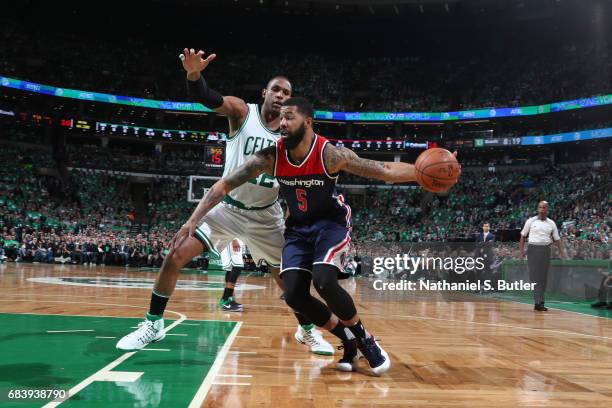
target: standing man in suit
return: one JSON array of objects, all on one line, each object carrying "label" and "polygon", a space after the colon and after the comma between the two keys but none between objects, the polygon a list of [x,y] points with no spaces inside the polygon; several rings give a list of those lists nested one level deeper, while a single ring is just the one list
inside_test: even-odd
[{"label": "standing man in suit", "polygon": [[490,223],[487,221],[485,221],[482,226],[482,232],[478,235],[477,242],[481,243],[490,242],[495,242],[495,235],[491,232],[490,231]]},{"label": "standing man in suit", "polygon": [[561,242],[557,227],[554,221],[547,217],[549,205],[547,201],[540,201],[538,205],[538,215],[530,218],[526,222],[522,230],[519,245],[520,253],[522,260],[525,256],[525,240],[528,236],[528,247],[527,252],[529,273],[531,282],[536,284],[534,292],[534,297],[535,303],[534,310],[539,311],[545,311],[549,310],[544,306],[544,294],[546,289],[548,272],[550,264],[551,250],[551,244],[553,243],[558,247],[559,253],[562,259],[566,258],[564,249]]}]

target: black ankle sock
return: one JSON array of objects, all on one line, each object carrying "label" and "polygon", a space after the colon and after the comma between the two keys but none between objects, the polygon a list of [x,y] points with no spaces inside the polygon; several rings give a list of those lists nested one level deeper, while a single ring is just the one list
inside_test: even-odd
[{"label": "black ankle sock", "polygon": [[330,331],[330,332],[343,341],[348,341],[355,337],[353,336],[349,336],[349,335],[345,329],[346,329],[346,327],[343,323],[339,321],[335,328],[331,330]]},{"label": "black ankle sock", "polygon": [[158,316],[162,316],[166,307],[169,297],[160,296],[154,292],[152,292],[151,300],[150,305],[149,314]]},{"label": "black ankle sock", "polygon": [[226,287],[224,290],[222,297],[223,300],[226,300],[233,295],[234,289],[235,288],[231,288]]},{"label": "black ankle sock", "polygon": [[358,339],[364,339],[368,337],[368,334],[362,324],[360,320],[353,326],[349,326],[348,328],[353,335]]}]

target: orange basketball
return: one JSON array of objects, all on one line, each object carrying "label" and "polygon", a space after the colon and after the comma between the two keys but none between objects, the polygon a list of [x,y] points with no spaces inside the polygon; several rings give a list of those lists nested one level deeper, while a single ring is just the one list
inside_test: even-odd
[{"label": "orange basketball", "polygon": [[456,158],[452,153],[445,149],[439,148],[432,148],[425,151],[419,155],[415,163],[415,169],[417,182],[426,190],[432,192],[442,192],[447,190],[457,182],[461,173],[461,167]]}]

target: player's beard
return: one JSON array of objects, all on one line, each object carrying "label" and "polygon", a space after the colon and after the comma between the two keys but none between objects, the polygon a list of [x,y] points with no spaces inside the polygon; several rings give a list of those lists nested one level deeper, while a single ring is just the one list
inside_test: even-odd
[{"label": "player's beard", "polygon": [[303,140],[306,131],[305,127],[305,123],[301,123],[303,124],[293,133],[289,132],[287,136],[283,138],[283,142],[287,149],[294,149]]}]

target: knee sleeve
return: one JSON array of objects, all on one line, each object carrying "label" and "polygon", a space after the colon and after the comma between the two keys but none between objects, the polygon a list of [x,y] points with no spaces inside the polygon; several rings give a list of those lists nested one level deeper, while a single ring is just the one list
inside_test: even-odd
[{"label": "knee sleeve", "polygon": [[352,297],[338,284],[338,271],[335,266],[327,264],[317,264],[313,266],[313,280],[315,288],[319,294],[326,302],[332,312],[342,320],[351,320],[357,313]]},{"label": "knee sleeve", "polygon": [[241,272],[240,268],[234,267],[230,271],[226,272],[225,278],[225,282],[236,283],[238,278],[239,277]]},{"label": "knee sleeve", "polygon": [[310,295],[310,287],[311,277],[308,272],[300,270],[290,270],[285,272],[281,275],[283,280],[284,285],[285,301],[293,310],[300,313],[317,326],[323,326],[330,320],[331,313],[327,306],[315,298]]}]

